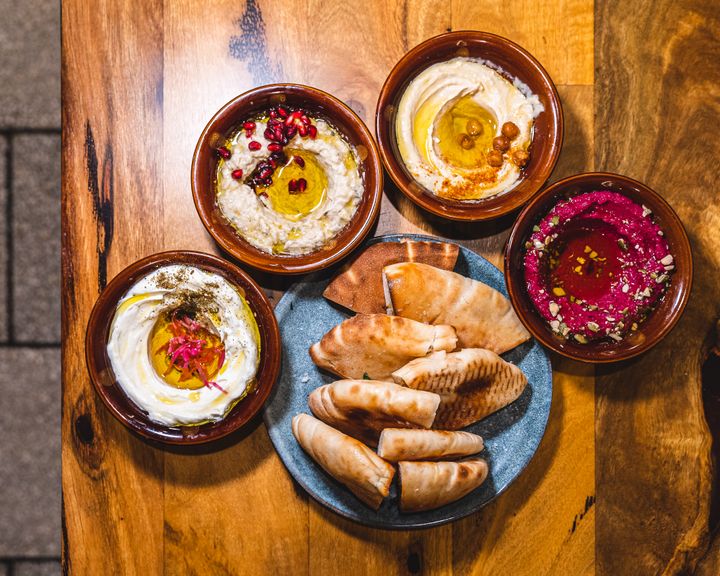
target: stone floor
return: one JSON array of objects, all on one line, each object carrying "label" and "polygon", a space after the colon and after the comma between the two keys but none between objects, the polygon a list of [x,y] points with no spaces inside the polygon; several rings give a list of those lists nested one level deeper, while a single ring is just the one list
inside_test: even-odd
[{"label": "stone floor", "polygon": [[0,194],[0,395],[5,427],[0,442],[0,576],[47,576],[60,574],[61,497],[60,492],[60,98],[60,0],[0,0]]}]

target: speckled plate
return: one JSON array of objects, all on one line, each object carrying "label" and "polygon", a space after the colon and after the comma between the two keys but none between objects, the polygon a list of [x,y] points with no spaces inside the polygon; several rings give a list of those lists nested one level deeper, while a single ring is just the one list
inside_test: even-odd
[{"label": "speckled plate", "polygon": [[[552,391],[552,374],[549,358],[534,339],[503,355],[505,359],[519,366],[528,378],[529,384],[516,402],[466,429],[483,436],[486,448],[481,454],[488,462],[490,469],[489,477],[479,488],[458,501],[432,511],[404,514],[398,509],[398,488],[394,480],[390,494],[377,513],[361,503],[351,492],[328,475],[302,450],[291,432],[291,417],[302,412],[310,413],[306,399],[313,389],[337,379],[319,370],[309,357],[308,348],[330,329],[349,317],[346,312],[328,302],[321,294],[335,271],[325,271],[309,277],[296,284],[282,297],[275,310],[280,327],[283,351],[281,373],[272,397],[266,405],[264,417],[272,442],[291,475],[318,502],[341,515],[367,525],[384,528],[405,529],[435,526],[464,517],[479,509],[507,488],[526,466],[535,452],[543,435],[550,411]],[[454,271],[484,282],[507,296],[502,273],[485,259],[462,246]],[[440,239],[416,235],[391,235],[371,239],[368,244],[406,239],[436,241]]]}]

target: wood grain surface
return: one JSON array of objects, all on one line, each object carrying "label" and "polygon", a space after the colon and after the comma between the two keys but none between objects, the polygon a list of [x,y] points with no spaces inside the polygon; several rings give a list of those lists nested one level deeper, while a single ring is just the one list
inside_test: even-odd
[{"label": "wood grain surface", "polygon": [[[720,563],[720,545],[710,546],[708,519],[712,478],[709,433],[704,420],[700,382],[700,356],[713,316],[717,316],[720,213],[712,165],[720,146],[711,139],[720,118],[719,10],[701,2],[593,2],[589,0],[472,2],[428,0],[341,2],[312,0],[260,1],[68,1],[63,2],[63,433],[64,567],[68,574],[426,574],[601,575],[711,573]],[[554,388],[550,422],[537,454],[520,478],[488,507],[458,523],[424,531],[394,532],[366,528],[341,518],[312,502],[285,471],[259,418],[245,433],[200,450],[162,449],[139,440],[111,417],[93,393],[84,363],[84,331],[92,305],[108,279],[142,256],[168,248],[219,252],[196,216],[189,187],[191,154],[204,124],[225,101],[254,86],[277,81],[308,83],[344,99],[372,127],[377,94],[390,69],[407,50],[432,35],[461,28],[484,30],[507,36],[531,51],[554,77],[564,106],[566,134],[562,155],[552,179],[595,168],[621,172],[646,181],[672,202],[687,226],[695,252],[695,291],[682,322],[661,346],[636,361],[600,370],[553,356]],[[451,223],[421,212],[388,181],[376,233],[420,231],[457,240],[499,265],[513,216],[481,225]],[[253,273],[275,300],[291,281]]]}]

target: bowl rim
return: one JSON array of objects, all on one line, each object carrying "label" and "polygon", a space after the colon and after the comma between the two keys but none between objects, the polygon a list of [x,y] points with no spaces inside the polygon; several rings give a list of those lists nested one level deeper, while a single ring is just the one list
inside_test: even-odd
[{"label": "bowl rim", "polygon": [[[349,106],[328,92],[301,83],[273,83],[255,87],[230,99],[208,120],[199,137],[193,152],[190,175],[192,196],[196,210],[205,229],[222,249],[238,260],[262,271],[283,275],[302,274],[326,268],[347,256],[358,247],[371,230],[379,216],[384,184],[382,164],[375,139],[361,118]],[[236,231],[234,239],[217,231],[211,219],[212,210],[206,210],[200,200],[199,181],[199,158],[203,145],[207,142],[215,124],[226,116],[237,112],[237,108],[249,99],[269,96],[277,92],[291,92],[322,103],[332,120],[333,111],[332,107],[339,108],[351,118],[363,143],[368,150],[368,165],[374,176],[376,184],[372,189],[364,182],[363,196],[368,196],[370,204],[368,217],[360,221],[356,231],[324,257],[313,257],[323,253],[322,249],[306,254],[280,257],[270,254],[256,254],[244,247],[242,238]],[[351,229],[352,219],[334,238],[348,234]],[[220,210],[214,200],[215,210]]]},{"label": "bowl rim", "polygon": [[[645,353],[666,337],[675,326],[683,314],[692,290],[693,278],[693,267],[692,248],[682,221],[667,200],[646,184],[624,175],[610,172],[593,172],[575,174],[561,179],[547,186],[524,207],[514,222],[503,251],[503,269],[506,285],[512,305],[518,317],[531,334],[547,348],[567,358],[590,364],[609,364],[630,359]],[[594,357],[591,353],[584,357],[572,353],[557,346],[548,329],[540,331],[527,321],[519,303],[525,298],[522,286],[517,284],[510,272],[512,255],[523,248],[521,241],[528,226],[536,220],[537,216],[533,217],[533,211],[548,198],[574,183],[586,181],[591,178],[614,180],[642,190],[648,194],[654,204],[662,206],[674,222],[677,241],[687,249],[690,258],[683,264],[687,271],[684,277],[685,281],[679,289],[679,302],[667,316],[667,321],[661,325],[656,334],[635,348],[618,354],[612,357]],[[665,225],[662,230],[667,234],[669,226]]]},{"label": "bowl rim", "polygon": [[[111,414],[127,428],[141,438],[168,445],[198,445],[216,441],[242,429],[260,412],[275,387],[280,369],[282,353],[279,328],[272,306],[263,291],[249,274],[234,264],[216,256],[202,252],[186,250],[171,250],[152,254],[134,262],[125,267],[108,282],[93,305],[86,328],[84,344],[86,367],[95,391]],[[134,284],[156,269],[173,264],[185,264],[202,268],[221,270],[233,278],[223,277],[246,293],[250,290],[256,303],[251,304],[247,295],[245,298],[256,316],[258,324],[262,323],[261,336],[267,331],[265,339],[261,340],[260,365],[265,361],[262,374],[258,371],[256,388],[249,394],[257,394],[256,406],[248,412],[235,412],[249,396],[244,397],[220,420],[200,425],[197,430],[205,429],[202,434],[175,436],[162,435],[158,430],[174,430],[183,426],[167,426],[154,422],[144,414],[143,409],[132,401],[124,392],[113,375],[114,384],[133,410],[139,414],[141,421],[126,418],[114,401],[108,397],[100,373],[101,368],[96,362],[95,351],[101,339],[104,352],[104,360],[108,368],[112,369],[107,353],[107,336],[118,302]],[[229,427],[218,428],[219,423],[233,422]],[[153,429],[145,427],[148,422]]]},{"label": "bowl rim", "polygon": [[[526,203],[540,191],[546,183],[558,162],[564,140],[564,114],[560,97],[556,86],[548,72],[536,58],[520,45],[502,36],[488,32],[476,30],[457,30],[436,35],[423,41],[404,54],[395,64],[386,78],[379,93],[375,113],[375,131],[382,162],[392,181],[404,195],[421,208],[433,214],[449,220],[475,222],[491,220],[507,215]],[[530,188],[521,195],[513,194],[513,190],[490,197],[484,200],[500,199],[501,204],[493,210],[483,209],[482,203],[455,206],[447,203],[430,192],[425,193],[422,185],[403,171],[401,159],[396,158],[391,145],[382,135],[381,124],[383,120],[382,108],[392,103],[389,86],[407,62],[430,46],[461,41],[469,38],[492,43],[512,50],[523,57],[528,65],[535,69],[549,88],[546,94],[551,105],[552,124],[555,128],[557,135],[554,142],[550,144],[550,159],[537,185]],[[410,79],[420,72],[413,72],[408,75]],[[412,187],[418,187],[419,192],[414,191]]]}]

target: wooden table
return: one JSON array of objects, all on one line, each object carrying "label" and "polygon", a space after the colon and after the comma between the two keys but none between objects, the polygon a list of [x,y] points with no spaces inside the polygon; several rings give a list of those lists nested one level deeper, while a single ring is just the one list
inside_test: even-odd
[{"label": "wooden table", "polygon": [[[700,364],[708,348],[720,290],[720,207],[716,168],[720,150],[720,4],[688,0],[677,2],[575,0],[348,2],[304,0],[234,2],[67,0],[63,3],[63,415],[64,563],[72,574],[497,574],[720,574],[720,547],[710,540],[711,438],[703,413]],[[695,254],[695,288],[682,322],[661,345],[637,360],[598,369],[553,356],[554,396],[548,429],[534,460],[509,490],[480,512],[451,525],[418,532],[390,532],[357,526],[316,505],[290,478],[273,449],[263,424],[258,420],[246,434],[221,446],[193,452],[152,448],[117,423],[95,397],[85,366],[82,343],[90,310],[105,282],[133,260],[164,249],[217,250],[195,213],[188,184],[192,152],[203,125],[224,102],[255,85],[292,80],[325,89],[348,103],[372,127],[377,92],[392,66],[408,49],[434,34],[461,29],[487,30],[511,38],[532,52],[550,72],[562,96],[567,132],[561,158],[552,179],[591,169],[617,171],[645,181],[670,200],[687,226]],[[512,219],[481,225],[463,225],[432,219],[411,204],[388,181],[377,232],[420,231],[459,240],[498,265]],[[276,299],[288,281],[256,275]]]}]

